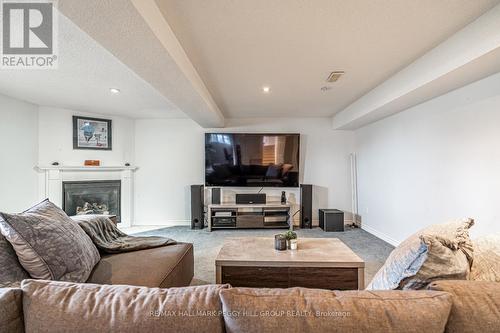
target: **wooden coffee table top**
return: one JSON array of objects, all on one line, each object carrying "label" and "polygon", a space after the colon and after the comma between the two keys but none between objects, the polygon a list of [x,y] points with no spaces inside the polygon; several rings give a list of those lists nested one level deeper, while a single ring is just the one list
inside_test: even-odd
[{"label": "wooden coffee table top", "polygon": [[364,261],[339,239],[333,238],[298,238],[298,250],[293,250],[279,251],[274,249],[274,238],[256,237],[244,237],[242,238],[226,238],[222,248],[219,253],[216,259],[216,266],[256,266],[309,267],[365,267]]}]

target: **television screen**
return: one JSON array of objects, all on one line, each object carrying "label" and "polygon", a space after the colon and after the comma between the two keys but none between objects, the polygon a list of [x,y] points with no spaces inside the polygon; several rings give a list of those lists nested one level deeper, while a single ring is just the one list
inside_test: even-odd
[{"label": "television screen", "polygon": [[223,186],[274,187],[299,187],[300,134],[251,134],[229,133],[205,133],[205,186]]}]

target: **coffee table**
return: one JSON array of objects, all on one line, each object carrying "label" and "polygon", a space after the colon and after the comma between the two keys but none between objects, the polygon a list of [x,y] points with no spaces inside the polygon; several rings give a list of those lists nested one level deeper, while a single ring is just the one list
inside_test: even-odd
[{"label": "coffee table", "polygon": [[235,287],[285,288],[294,287],[316,288],[337,290],[364,289],[364,261],[340,240],[335,238],[299,238],[298,243],[298,250],[278,251],[274,249],[274,238],[256,237],[245,237],[243,238],[227,238],[215,261],[216,269],[216,283],[228,283]]}]

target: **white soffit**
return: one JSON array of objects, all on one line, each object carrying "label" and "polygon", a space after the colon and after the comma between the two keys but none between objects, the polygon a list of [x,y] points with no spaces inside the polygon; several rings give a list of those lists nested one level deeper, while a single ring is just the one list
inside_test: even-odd
[{"label": "white soffit", "polygon": [[[188,116],[203,127],[222,127],[225,119],[216,104],[211,101],[211,96],[204,93],[202,80],[196,80],[196,73],[189,72],[189,61],[187,57],[183,58],[184,51],[173,35],[169,35],[169,28],[166,21],[160,22],[151,12],[156,6],[152,0],[143,0],[136,2],[141,14],[130,0],[59,0],[59,10],[95,40],[138,75],[147,82]],[[154,30],[163,29],[159,38]]]},{"label": "white soffit", "polygon": [[[0,69],[0,93],[38,105],[104,114],[117,115],[134,118],[187,118],[184,114],[173,104],[116,58],[63,15],[57,13],[59,25],[57,35],[59,47],[59,65],[57,69],[45,70],[27,69]],[[110,94],[110,88],[120,88],[121,94]]]},{"label": "white soffit", "polygon": [[339,113],[333,116],[333,128],[350,130],[358,128],[386,117],[465,85],[500,71],[500,4],[492,9],[405,68],[357,100]]}]

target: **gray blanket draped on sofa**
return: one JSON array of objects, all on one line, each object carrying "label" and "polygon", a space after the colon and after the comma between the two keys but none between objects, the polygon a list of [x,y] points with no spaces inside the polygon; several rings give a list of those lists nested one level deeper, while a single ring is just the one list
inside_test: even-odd
[{"label": "gray blanket draped on sofa", "polygon": [[130,236],[120,231],[108,217],[100,215],[80,215],[72,217],[86,233],[100,251],[111,254],[116,253],[127,252],[176,244],[176,241],[168,238],[152,236],[148,237],[140,237]]}]

